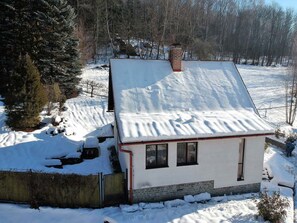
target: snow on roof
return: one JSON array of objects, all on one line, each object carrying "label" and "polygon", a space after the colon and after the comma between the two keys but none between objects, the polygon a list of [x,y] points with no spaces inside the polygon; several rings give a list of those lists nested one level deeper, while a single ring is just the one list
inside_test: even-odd
[{"label": "snow on roof", "polygon": [[122,142],[150,141],[157,140],[200,137],[221,136],[239,134],[246,135],[260,133],[271,133],[272,129],[268,124],[257,115],[255,107],[239,74],[235,66],[232,62],[218,62],[182,61],[182,72],[173,72],[169,61],[147,60],[111,59],[111,67],[114,99],[115,103],[115,112],[119,131]]}]

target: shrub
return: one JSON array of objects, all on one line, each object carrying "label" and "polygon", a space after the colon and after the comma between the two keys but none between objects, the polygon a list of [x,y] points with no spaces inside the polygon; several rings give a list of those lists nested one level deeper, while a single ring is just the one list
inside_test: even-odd
[{"label": "shrub", "polygon": [[289,142],[294,143],[296,140],[296,134],[290,134],[286,139],[285,143],[286,142]]},{"label": "shrub", "polygon": [[263,217],[265,221],[269,221],[273,223],[281,222],[286,216],[287,214],[286,208],[290,205],[287,198],[282,198],[278,192],[274,192],[272,196],[269,196],[265,191],[264,193],[260,193],[260,200],[257,204],[258,212],[259,215]]},{"label": "shrub", "polygon": [[[47,95],[47,102],[48,100],[47,107],[47,115],[51,115],[51,112],[54,107],[54,103],[60,102],[61,98],[62,98],[62,94],[58,83],[55,83],[51,85],[46,85],[45,87]],[[60,105],[59,106],[60,108]]]},{"label": "shrub", "polygon": [[275,131],[275,137],[279,139],[280,138],[282,134],[280,128],[277,128]]},{"label": "shrub", "polygon": [[10,89],[6,96],[4,101],[7,114],[6,124],[10,127],[17,130],[24,130],[27,128],[33,128],[37,126],[40,122],[39,114],[42,110],[47,101],[46,96],[45,90],[43,86],[40,81],[40,74],[37,68],[34,64],[29,55],[27,55],[18,57],[17,65],[13,73],[8,87]]}]

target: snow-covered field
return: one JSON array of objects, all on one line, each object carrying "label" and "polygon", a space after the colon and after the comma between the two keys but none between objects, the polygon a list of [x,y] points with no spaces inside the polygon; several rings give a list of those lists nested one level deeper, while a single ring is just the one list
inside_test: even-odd
[{"label": "snow-covered field", "polygon": [[[0,170],[14,169],[23,171],[27,169],[49,172],[89,174],[94,174],[99,172],[108,173],[112,171],[108,161],[108,152],[106,148],[114,142],[110,139],[101,145],[102,155],[96,159],[85,161],[79,164],[64,167],[63,169],[44,167],[49,158],[71,154],[80,149],[86,137],[91,136],[97,136],[102,127],[113,121],[113,113],[107,113],[107,99],[103,97],[96,97],[92,98],[85,94],[83,94],[76,98],[66,101],[67,110],[62,115],[64,120],[60,127],[66,128],[66,132],[53,136],[48,134],[54,127],[48,126],[30,133],[10,131],[4,125],[5,117],[3,103],[0,102]],[[198,223],[205,222],[264,222],[256,217],[257,211],[255,202],[248,194],[240,196],[229,196],[220,198],[214,198],[206,204],[196,203],[186,203],[182,206],[174,207],[165,207],[158,209],[145,209],[130,213],[123,211],[118,207],[113,207],[96,210],[86,209],[63,209],[43,207],[38,210],[31,209],[25,205],[0,204],[0,222],[8,223],[25,222],[31,223],[38,222],[81,222],[103,222],[107,220],[111,222],[161,222],[184,222],[189,223],[194,222]],[[262,117],[275,126],[283,125],[285,109],[267,109],[284,106],[284,81],[286,73],[286,68],[274,68],[246,66],[237,66],[258,109],[264,109],[259,111]],[[286,186],[292,186],[297,167],[297,153],[290,159],[285,158],[277,149],[269,148],[266,153],[264,166],[274,177],[271,182],[265,181],[262,186],[272,190],[278,190],[285,196],[289,197],[291,205],[288,217],[286,222],[293,222],[293,203],[291,190],[277,185],[280,183]],[[108,72],[103,69],[92,69],[91,65],[83,70],[83,79],[97,81],[107,86]]]},{"label": "snow-covered field", "polygon": [[285,81],[288,73],[288,69],[283,67],[260,67],[244,65],[237,65],[239,71],[243,79],[254,102],[262,118],[263,118],[275,127],[281,126],[285,124]]}]

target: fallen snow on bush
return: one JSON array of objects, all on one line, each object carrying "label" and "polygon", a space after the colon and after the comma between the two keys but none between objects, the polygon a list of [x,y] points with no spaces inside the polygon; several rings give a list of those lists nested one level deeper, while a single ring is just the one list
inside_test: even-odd
[{"label": "fallen snow on bush", "polygon": [[211,199],[211,195],[208,193],[201,193],[199,194],[198,194],[194,196],[194,200],[197,202],[205,202]]},{"label": "fallen snow on bush", "polygon": [[293,172],[294,167],[292,163],[287,160],[284,156],[281,151],[269,146],[265,153],[264,158],[264,166],[268,171],[269,176],[273,178],[269,181],[263,181],[261,185],[262,191],[267,192],[271,195],[275,192],[279,192],[281,196],[287,198],[289,203],[289,207],[287,209],[287,215],[284,223],[294,223],[294,204],[293,191],[295,183],[295,179]]},{"label": "fallen snow on bush", "polygon": [[294,167],[292,164],[279,154],[279,151],[270,147],[266,153],[265,155],[264,164],[264,168],[266,168],[270,177],[273,177],[271,181],[273,183],[277,185],[284,186],[292,188],[294,188],[294,185],[295,181],[294,176],[292,173],[292,169],[294,169]]}]

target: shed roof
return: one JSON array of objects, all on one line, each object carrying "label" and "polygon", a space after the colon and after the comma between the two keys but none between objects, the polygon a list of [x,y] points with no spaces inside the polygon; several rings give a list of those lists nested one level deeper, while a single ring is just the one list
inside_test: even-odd
[{"label": "shed roof", "polygon": [[249,94],[235,65],[231,62],[218,62],[182,61],[182,72],[173,72],[169,61],[156,60],[122,59],[111,59],[112,84],[114,97],[116,119],[121,140],[123,143],[145,141],[152,141],[157,140],[197,138],[222,136],[271,133],[272,129],[267,123],[258,116],[256,109]]}]

